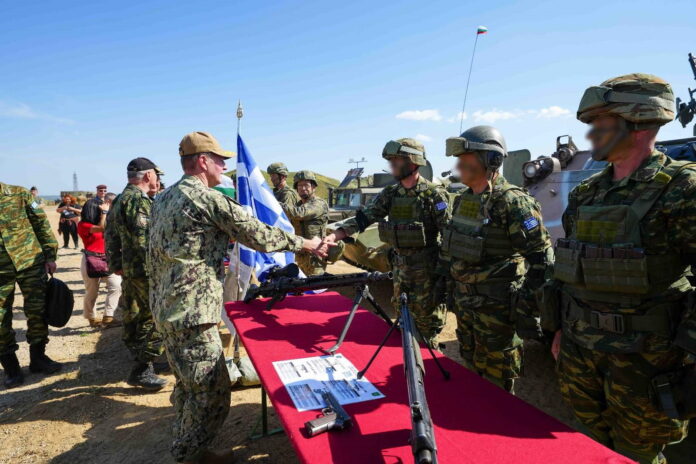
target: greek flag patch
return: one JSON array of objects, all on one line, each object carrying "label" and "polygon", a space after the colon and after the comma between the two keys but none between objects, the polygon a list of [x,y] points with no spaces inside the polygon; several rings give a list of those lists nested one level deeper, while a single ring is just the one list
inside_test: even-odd
[{"label": "greek flag patch", "polygon": [[524,224],[525,228],[529,231],[539,226],[539,224],[538,220],[534,217],[531,217],[524,220]]},{"label": "greek flag patch", "polygon": [[445,202],[437,202],[435,206],[438,211],[441,211],[446,209],[447,207],[447,203]]}]

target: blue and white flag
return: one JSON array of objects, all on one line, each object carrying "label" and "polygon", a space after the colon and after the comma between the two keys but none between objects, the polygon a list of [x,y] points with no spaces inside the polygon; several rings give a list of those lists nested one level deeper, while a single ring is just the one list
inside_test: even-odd
[{"label": "blue and white flag", "polygon": [[[265,180],[261,171],[249,153],[240,135],[237,136],[237,199],[247,212],[267,224],[294,234],[294,228]],[[254,271],[261,282],[265,279],[267,271],[272,267],[278,265],[282,266],[294,262],[294,253],[287,252],[262,253],[239,244],[239,285],[243,296],[248,286],[252,270]],[[236,272],[234,256],[229,266],[232,272]]]}]

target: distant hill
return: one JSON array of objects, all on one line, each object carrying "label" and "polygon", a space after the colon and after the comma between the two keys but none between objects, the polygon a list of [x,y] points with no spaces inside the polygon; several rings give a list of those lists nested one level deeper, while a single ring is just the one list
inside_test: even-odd
[{"label": "distant hill", "polygon": [[[328,200],[328,192],[329,188],[336,188],[340,183],[340,181],[317,173],[315,173],[318,183],[316,194],[322,198]],[[289,174],[287,183],[291,188],[293,185],[293,181],[295,172],[290,172]],[[262,172],[268,184],[272,189],[272,184],[270,181],[270,176],[264,170]],[[236,180],[236,170],[225,174]]]}]

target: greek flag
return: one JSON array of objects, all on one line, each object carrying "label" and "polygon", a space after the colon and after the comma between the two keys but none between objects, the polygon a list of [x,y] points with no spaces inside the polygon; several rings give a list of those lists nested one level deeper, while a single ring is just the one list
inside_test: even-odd
[{"label": "greek flag", "polygon": [[[294,229],[264,178],[261,171],[249,152],[240,135],[237,136],[237,199],[247,212],[266,224],[277,227],[293,234]],[[238,243],[239,249],[239,285],[243,296],[248,286],[252,270],[254,270],[260,281],[264,281],[267,271],[272,267],[278,265],[282,266],[294,262],[294,254],[290,252],[263,253],[251,249]],[[230,263],[230,271],[236,272],[236,256],[233,256]]]}]

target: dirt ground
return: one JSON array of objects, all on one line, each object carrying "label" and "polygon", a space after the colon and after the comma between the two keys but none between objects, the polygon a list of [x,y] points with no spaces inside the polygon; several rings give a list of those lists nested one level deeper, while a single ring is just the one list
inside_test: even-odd
[{"label": "dirt ground", "polygon": [[[26,321],[22,311],[22,298],[18,291],[14,309],[14,325],[20,345],[18,353],[26,378],[25,385],[12,390],[0,389],[0,462],[17,464],[30,463],[173,463],[168,452],[173,412],[169,398],[173,385],[173,376],[167,376],[171,383],[159,393],[145,393],[124,383],[131,365],[128,353],[120,339],[121,328],[102,330],[90,328],[82,315],[82,299],[84,291],[79,269],[81,255],[79,249],[60,249],[57,276],[68,284],[76,296],[74,316],[65,328],[51,330],[47,354],[64,365],[62,373],[52,376],[32,374],[28,372],[28,347],[25,342]],[[282,433],[256,441],[249,438],[260,424],[261,391],[258,387],[233,391],[231,412],[212,447],[234,449],[239,462],[270,463],[293,463],[297,461],[289,441]],[[533,341],[525,346],[525,377],[518,382],[517,393],[519,397],[572,426],[572,416],[561,402],[553,373],[554,363],[545,346]],[[696,451],[696,436],[684,443],[669,448],[670,463],[681,464],[691,463]],[[453,359],[458,360],[454,316],[450,313],[446,329],[441,338],[446,345],[445,353]],[[383,286],[372,290],[385,307],[390,290]],[[335,273],[355,272],[355,268],[340,262],[330,270]],[[50,221],[57,228],[57,214],[49,210]],[[280,424],[271,413],[270,427],[276,427]],[[103,307],[103,291],[97,306],[100,311]]]}]

